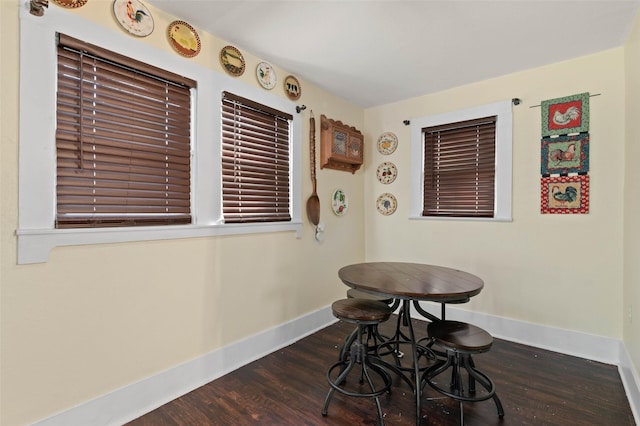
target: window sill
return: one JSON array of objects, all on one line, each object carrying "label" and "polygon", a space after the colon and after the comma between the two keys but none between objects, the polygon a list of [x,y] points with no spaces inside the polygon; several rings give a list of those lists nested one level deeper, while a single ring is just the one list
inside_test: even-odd
[{"label": "window sill", "polygon": [[408,218],[411,220],[420,220],[443,221],[460,221],[483,222],[511,222],[514,220],[510,217],[497,217],[489,218],[477,217],[479,218],[471,217],[449,217],[421,216],[417,216],[413,215]]},{"label": "window sill", "polygon": [[294,231],[297,239],[301,237],[302,229],[302,222],[286,222],[288,223],[197,225],[183,225],[156,227],[133,227],[111,228],[77,229],[18,229],[16,233],[18,240],[18,264],[44,263],[48,261],[50,252],[54,247],[113,243],[205,237],[228,235]]}]

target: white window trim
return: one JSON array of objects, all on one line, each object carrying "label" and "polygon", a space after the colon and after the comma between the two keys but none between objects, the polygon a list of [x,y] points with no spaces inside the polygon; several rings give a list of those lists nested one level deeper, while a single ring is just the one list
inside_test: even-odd
[{"label": "white window trim", "polygon": [[[411,143],[411,186],[410,195],[411,199],[410,212],[410,219],[423,220],[472,221],[512,221],[512,101],[504,101],[457,111],[410,119]],[[495,203],[494,207],[495,217],[491,218],[451,217],[430,217],[422,216],[424,187],[424,138],[422,128],[497,115],[496,129],[495,188]]]},{"label": "white window trim", "polygon": [[[293,231],[299,239],[302,231],[301,161],[302,121],[292,102],[223,74],[201,66],[176,54],[155,48],[126,35],[96,25],[62,8],[49,8],[45,19],[31,15],[26,6],[20,9],[20,107],[19,184],[18,264],[47,262],[51,248],[62,246],[140,241],[270,232]],[[195,80],[197,84],[192,109],[194,127],[192,133],[192,225],[80,229],[54,229],[55,213],[56,152],[55,148],[57,51],[55,37],[57,31]],[[220,174],[221,154],[220,142],[221,136],[220,104],[223,91],[229,91],[292,115],[291,194],[292,221],[250,224],[226,224],[222,223],[221,178]]]}]

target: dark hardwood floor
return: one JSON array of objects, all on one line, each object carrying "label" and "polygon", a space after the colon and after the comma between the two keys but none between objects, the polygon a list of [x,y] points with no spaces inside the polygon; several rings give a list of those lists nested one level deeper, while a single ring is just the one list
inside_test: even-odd
[{"label": "dark hardwood floor", "polygon": [[[351,398],[335,393],[326,418],[320,414],[328,388],[326,377],[327,368],[336,361],[339,347],[354,326],[343,323],[336,323],[291,345],[226,375],[169,403],[129,423],[130,426],[189,425],[377,425],[377,414],[374,401],[369,399]],[[474,356],[476,366],[494,379],[506,416],[500,421],[493,400],[465,404],[465,425],[636,425],[618,373],[617,367],[496,339],[490,351]],[[386,425],[416,425],[413,395],[407,383],[397,380],[390,395],[380,397]],[[459,404],[427,387],[421,414],[423,425],[459,425]],[[395,324],[395,316],[382,326],[381,331],[387,335]],[[417,329],[426,335],[426,323],[414,320]]]}]

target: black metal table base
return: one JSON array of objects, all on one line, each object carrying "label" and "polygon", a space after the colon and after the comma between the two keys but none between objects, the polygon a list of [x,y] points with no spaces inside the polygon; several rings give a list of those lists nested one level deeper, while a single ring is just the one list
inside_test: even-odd
[{"label": "black metal table base", "polygon": [[[392,352],[396,354],[403,354],[400,349],[401,345],[410,345],[411,365],[402,366],[398,364],[395,367],[404,373],[403,378],[408,383],[413,391],[416,403],[416,425],[419,425],[421,420],[421,408],[422,388],[421,384],[422,378],[421,374],[429,367],[425,365],[420,365],[421,360],[425,360],[432,361],[436,359],[436,354],[429,346],[420,344],[417,340],[410,313],[411,305],[411,300],[404,299],[400,307],[399,316],[396,327],[395,334],[388,340],[378,346],[378,352],[387,347],[386,353]],[[430,320],[440,320],[422,309],[420,313]],[[408,333],[403,332],[404,327]]]}]

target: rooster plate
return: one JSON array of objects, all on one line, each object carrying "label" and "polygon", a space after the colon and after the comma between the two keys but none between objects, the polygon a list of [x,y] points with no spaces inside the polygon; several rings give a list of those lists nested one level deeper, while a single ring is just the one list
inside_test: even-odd
[{"label": "rooster plate", "polygon": [[138,0],[114,0],[113,9],[115,17],[119,24],[128,32],[133,35],[140,37],[145,37],[152,33],[154,28],[154,21],[152,15],[144,4]]}]

